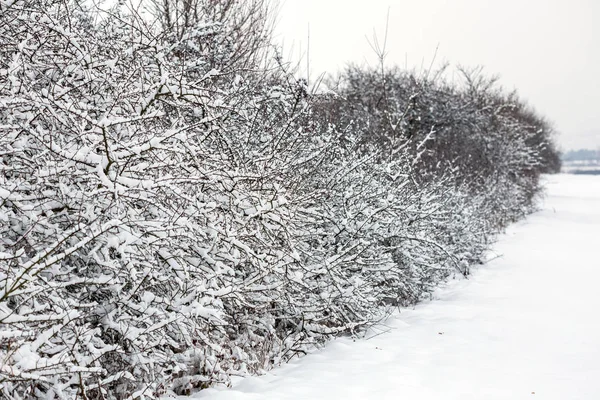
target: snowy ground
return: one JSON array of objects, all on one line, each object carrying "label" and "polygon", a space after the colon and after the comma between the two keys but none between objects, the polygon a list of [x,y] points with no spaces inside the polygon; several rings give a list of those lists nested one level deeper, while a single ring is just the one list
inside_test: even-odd
[{"label": "snowy ground", "polygon": [[368,340],[341,339],[331,343],[324,349],[277,369],[262,377],[241,379],[230,389],[209,389],[196,394],[195,398],[210,400],[361,399],[460,400],[521,399],[591,400],[600,399],[600,214],[600,176],[559,175],[548,178],[548,195],[543,210],[511,228],[497,245],[495,252],[502,255],[474,272],[471,280],[451,282],[437,292],[434,300],[402,312],[388,321],[390,331]]}]

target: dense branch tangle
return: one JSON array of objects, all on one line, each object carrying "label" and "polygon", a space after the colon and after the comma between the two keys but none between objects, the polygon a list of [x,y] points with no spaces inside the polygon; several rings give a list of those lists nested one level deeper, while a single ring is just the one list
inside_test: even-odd
[{"label": "dense branch tangle", "polygon": [[415,303],[451,274],[468,274],[469,265],[479,260],[497,231],[533,208],[544,160],[552,152],[545,125],[516,99],[469,75],[464,89],[394,72],[350,70],[337,90],[340,96],[311,94],[270,48],[271,11],[263,1],[206,0],[153,2],[155,25],[121,4],[108,11],[87,8],[77,1],[0,1],[0,319],[0,391],[6,398],[155,398],[166,393],[185,393],[227,381],[233,374],[258,373],[341,334],[356,333],[384,318],[394,307]]}]

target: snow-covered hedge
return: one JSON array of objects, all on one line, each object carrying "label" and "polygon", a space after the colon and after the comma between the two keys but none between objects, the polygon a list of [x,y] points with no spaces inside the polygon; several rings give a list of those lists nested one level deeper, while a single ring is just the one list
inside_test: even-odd
[{"label": "snow-covered hedge", "polygon": [[[89,10],[80,2],[49,0],[1,0],[0,5],[0,305],[0,392],[5,398],[90,399],[154,398],[169,393],[184,393],[228,380],[234,374],[258,373],[336,335],[355,332],[382,319],[393,307],[416,302],[452,273],[467,275],[470,263],[477,262],[500,227],[530,208],[538,164],[519,129],[526,129],[518,118],[493,118],[507,145],[492,142],[491,172],[481,176],[462,170],[461,157],[469,157],[467,149],[442,159],[436,136],[429,134],[439,123],[424,122],[431,108],[411,108],[422,128],[409,136],[406,116],[395,115],[401,135],[392,135],[378,125],[392,108],[355,110],[347,104],[353,97],[315,96],[289,73],[276,55],[270,65],[265,31],[247,21],[267,21],[259,3],[224,1],[220,10],[206,6],[200,20],[172,28],[165,22],[160,33],[142,17],[118,7],[108,12]],[[436,101],[436,91],[413,87],[394,101],[412,101],[424,92],[435,101],[461,105],[460,92]],[[393,138],[392,148],[364,139],[370,134]],[[473,119],[477,133],[490,127]],[[444,167],[436,170],[430,163],[438,156]],[[530,175],[523,174],[523,164],[531,163]],[[474,106],[476,112],[485,113],[486,107]]]}]

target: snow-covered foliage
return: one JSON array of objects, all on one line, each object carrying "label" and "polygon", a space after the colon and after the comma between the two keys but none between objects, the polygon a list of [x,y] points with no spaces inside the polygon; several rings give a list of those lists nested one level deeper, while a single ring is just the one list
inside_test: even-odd
[{"label": "snow-covered foliage", "polygon": [[[144,19],[120,6],[106,13],[84,8],[84,3],[55,0],[1,0],[0,5],[0,317],[0,393],[7,398],[153,398],[169,392],[183,393],[227,381],[231,375],[260,372],[336,335],[355,331],[381,320],[393,306],[415,302],[451,273],[468,274],[468,266],[477,261],[499,228],[525,211],[538,188],[527,183],[538,176],[535,152],[521,132],[528,129],[518,118],[493,115],[495,131],[475,118],[463,124],[493,139],[486,147],[494,157],[485,158],[494,172],[479,175],[461,170],[470,150],[453,148],[453,155],[442,158],[437,132],[441,120],[460,131],[456,121],[473,115],[433,114],[439,120],[428,122],[416,107],[409,108],[422,127],[415,135],[395,135],[382,128],[381,115],[406,132],[413,117],[398,114],[391,118],[391,100],[412,102],[424,93],[434,102],[460,108],[466,91],[439,100],[437,92],[411,89],[406,96],[386,97],[385,107],[355,112],[337,97],[311,96],[304,83],[293,78],[277,56],[267,65],[269,41],[259,22],[267,23],[260,3],[200,1],[194,21],[158,31]],[[488,115],[488,106],[468,101],[475,115]],[[390,138],[392,146],[366,140],[368,133]],[[440,168],[431,165],[438,155]]]},{"label": "snow-covered foliage", "polygon": [[452,180],[457,184],[466,186],[470,193],[483,195],[496,204],[487,213],[497,211],[500,225],[529,211],[535,202],[535,194],[539,192],[539,175],[544,172],[559,172],[560,162],[553,140],[554,132],[550,124],[523,103],[515,93],[505,93],[496,83],[495,79],[485,77],[480,69],[459,69],[465,84],[449,84],[443,80],[443,69],[430,79],[428,74],[392,69],[385,71],[348,67],[334,84],[340,96],[324,99],[321,109],[322,118],[344,125],[354,122],[356,134],[369,153],[374,146],[380,149],[382,155],[394,158],[399,149],[409,153],[413,159],[412,170],[416,180],[423,181],[436,180],[452,171]]}]

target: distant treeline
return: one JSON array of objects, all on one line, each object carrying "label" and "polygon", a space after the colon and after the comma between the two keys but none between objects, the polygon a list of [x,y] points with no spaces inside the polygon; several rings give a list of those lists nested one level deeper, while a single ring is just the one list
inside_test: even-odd
[{"label": "distant treeline", "polygon": [[562,160],[566,162],[577,161],[600,161],[600,150],[584,149],[577,150],[573,150],[566,152],[562,154]]},{"label": "distant treeline", "polygon": [[596,169],[584,170],[576,169],[570,172],[571,173],[575,175],[600,175],[600,168]]}]

